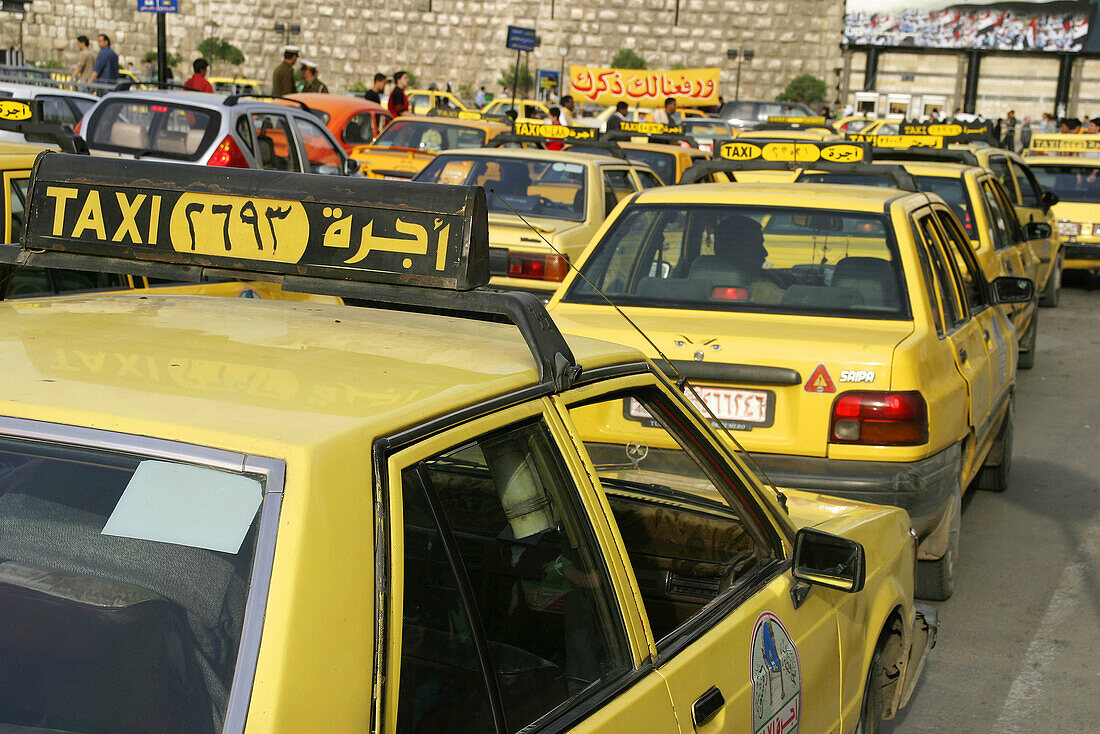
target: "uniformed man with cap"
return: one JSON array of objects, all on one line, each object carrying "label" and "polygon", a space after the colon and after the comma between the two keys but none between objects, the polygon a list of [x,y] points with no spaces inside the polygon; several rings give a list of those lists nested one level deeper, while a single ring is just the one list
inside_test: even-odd
[{"label": "uniformed man with cap", "polygon": [[305,93],[330,93],[327,87],[318,77],[317,67],[314,62],[306,60],[301,60],[301,76],[304,83],[302,91]]},{"label": "uniformed man with cap", "polygon": [[298,59],[298,47],[288,46],[284,50],[284,57],[273,72],[272,79],[272,95],[281,96],[295,92],[294,65]]}]

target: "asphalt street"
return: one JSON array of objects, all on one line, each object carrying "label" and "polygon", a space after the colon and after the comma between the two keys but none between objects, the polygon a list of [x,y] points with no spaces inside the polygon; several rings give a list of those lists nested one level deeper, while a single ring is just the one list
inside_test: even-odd
[{"label": "asphalt street", "polygon": [[1095,662],[1100,648],[1100,281],[1068,273],[1060,307],[1040,310],[1039,352],[1034,370],[1020,373],[1017,390],[1014,459],[1009,490],[1002,494],[971,491],[965,503],[956,594],[949,601],[938,604],[941,626],[939,640],[909,707],[883,729],[896,734],[995,732],[1002,734],[1054,731],[1100,731],[1100,666]]}]

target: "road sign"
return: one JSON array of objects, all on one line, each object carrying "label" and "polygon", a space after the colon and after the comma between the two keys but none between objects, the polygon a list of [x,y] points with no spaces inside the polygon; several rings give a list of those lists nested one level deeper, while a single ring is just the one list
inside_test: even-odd
[{"label": "road sign", "polygon": [[537,44],[537,40],[535,29],[515,26],[508,26],[506,48],[519,51],[530,52],[534,50]]},{"label": "road sign", "polygon": [[174,13],[178,12],[178,0],[138,0],[138,11],[142,12],[165,13]]}]

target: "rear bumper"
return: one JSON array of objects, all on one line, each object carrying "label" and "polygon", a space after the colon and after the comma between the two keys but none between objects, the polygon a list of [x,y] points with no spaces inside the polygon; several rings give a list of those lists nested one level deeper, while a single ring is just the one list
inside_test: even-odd
[{"label": "rear bumper", "polygon": [[922,540],[935,529],[947,511],[959,481],[961,449],[958,443],[933,456],[914,462],[885,462],[840,460],[775,454],[751,454],[776,486],[815,492],[871,503],[897,506],[907,510],[914,530]]},{"label": "rear bumper", "polygon": [[1064,264],[1064,269],[1091,269],[1100,267],[1100,243],[1085,243],[1077,242],[1064,244],[1065,259]]}]

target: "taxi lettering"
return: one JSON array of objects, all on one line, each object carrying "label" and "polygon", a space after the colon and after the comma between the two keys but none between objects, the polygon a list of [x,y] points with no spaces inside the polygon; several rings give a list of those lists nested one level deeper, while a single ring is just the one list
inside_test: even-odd
[{"label": "taxi lettering", "polygon": [[843,383],[869,383],[875,381],[875,372],[867,370],[845,370],[840,372],[839,381]]},{"label": "taxi lettering", "polygon": [[[46,190],[46,196],[54,199],[54,209],[52,223],[52,236],[78,238],[88,231],[93,232],[99,240],[107,240],[107,226],[99,191],[94,189],[88,191],[83,202],[79,202],[79,192],[76,188],[49,186]],[[115,191],[114,204],[117,208],[119,222],[109,240],[120,243],[128,240],[134,244],[156,245],[162,197],[158,195],[136,194],[131,198],[124,193]],[[70,228],[66,232],[68,205],[70,199],[79,205],[79,213],[71,222]],[[147,200],[149,204],[145,208],[148,218],[144,232],[138,227],[137,218]],[[72,206],[74,212],[78,206]]]}]

